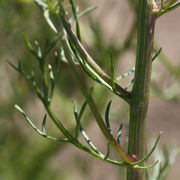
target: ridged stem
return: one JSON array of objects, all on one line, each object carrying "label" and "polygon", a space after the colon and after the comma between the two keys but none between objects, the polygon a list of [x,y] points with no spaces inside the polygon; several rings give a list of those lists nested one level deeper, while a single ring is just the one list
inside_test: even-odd
[{"label": "ridged stem", "polygon": [[[138,25],[137,48],[137,52],[136,59],[134,83],[131,95],[130,112],[129,136],[128,147],[128,155],[136,155],[138,159],[142,159],[145,154],[145,148],[146,144],[145,142],[146,122],[146,118],[148,105],[150,85],[151,72],[152,62],[152,56],[153,44],[154,30],[155,20],[154,16],[151,12],[151,10],[148,5],[146,0],[139,0],[138,11]],[[143,171],[134,169],[128,168],[127,173],[127,180],[145,180]]]}]

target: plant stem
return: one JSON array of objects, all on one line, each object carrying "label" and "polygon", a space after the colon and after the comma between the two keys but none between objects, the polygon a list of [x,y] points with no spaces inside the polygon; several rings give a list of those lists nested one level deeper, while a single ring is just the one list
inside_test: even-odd
[{"label": "plant stem", "polygon": [[[128,149],[129,155],[135,154],[138,158],[138,159],[142,158],[145,154],[145,150],[146,142],[145,144],[146,118],[148,105],[150,85],[151,72],[152,62],[152,56],[153,44],[154,32],[155,18],[150,9],[148,5],[146,0],[139,0],[138,13],[138,27],[137,46],[137,50],[135,70],[134,84],[131,95],[130,112],[129,136]],[[127,180],[145,180],[143,171],[128,168],[127,173]]]},{"label": "plant stem", "polygon": [[62,45],[64,49],[65,55],[69,63],[70,68],[73,74],[74,74],[74,78],[76,79],[76,83],[77,82],[82,93],[86,99],[95,118],[97,123],[99,126],[102,132],[108,141],[117,151],[123,161],[128,164],[132,163],[132,159],[128,155],[116,141],[113,136],[108,129],[105,124],[102,117],[99,112],[97,107],[93,99],[90,95],[88,91],[86,89],[84,83],[82,79],[79,75],[73,63],[73,61],[71,57],[71,53],[70,55],[69,52],[67,41],[64,39],[62,39]]},{"label": "plant stem", "polygon": [[[68,35],[71,40],[72,43],[80,55],[82,59],[86,60],[84,61],[100,76],[111,88],[112,80],[102,69],[88,53],[85,49],[81,43],[75,35],[73,31],[71,30],[71,26],[68,21],[66,15],[65,17],[65,12],[62,5],[61,6],[61,10],[60,15],[62,23]],[[131,94],[119,85],[116,82],[115,84],[115,88],[118,93],[119,91],[119,96],[123,98],[125,101],[129,102],[129,95]]]}]

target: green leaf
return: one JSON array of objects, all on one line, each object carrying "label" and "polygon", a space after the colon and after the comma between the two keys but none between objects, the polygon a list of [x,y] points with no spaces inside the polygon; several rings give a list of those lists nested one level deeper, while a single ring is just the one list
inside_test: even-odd
[{"label": "green leaf", "polygon": [[111,64],[111,73],[112,87],[114,91],[115,89],[115,79],[114,66],[114,62],[112,54],[111,55],[111,62],[110,60]]},{"label": "green leaf", "polygon": [[36,59],[40,62],[41,60],[41,58],[38,54],[38,52],[36,52],[29,39],[28,35],[25,33],[23,33],[23,36],[24,42],[27,48]]},{"label": "green leaf", "polygon": [[56,45],[57,43],[60,39],[61,34],[59,33],[51,40],[47,39],[45,45],[45,49],[43,55],[43,57],[46,57],[50,52]]},{"label": "green leaf", "polygon": [[154,144],[154,145],[151,150],[145,157],[140,160],[136,162],[131,164],[132,165],[137,165],[142,163],[146,161],[152,154],[155,150],[157,146],[159,141],[162,134],[162,133],[161,131],[157,138]]},{"label": "green leaf", "polygon": [[85,101],[82,106],[80,110],[78,118],[79,118],[79,122],[80,121],[85,110],[87,106],[87,101]]},{"label": "green leaf", "polygon": [[71,5],[72,10],[76,23],[76,30],[77,36],[79,40],[80,42],[81,40],[80,26],[79,24],[77,12],[77,8],[75,3],[74,0],[69,0],[69,1]]},{"label": "green leaf", "polygon": [[47,116],[45,113],[42,123],[42,131],[45,135],[46,133],[46,126],[45,128],[46,124]]},{"label": "green leaf", "polygon": [[98,8],[97,6],[91,6],[89,7],[81,12],[81,13],[78,14],[78,17],[81,17],[86,15],[90,13]]},{"label": "green leaf", "polygon": [[112,132],[109,121],[109,113],[112,101],[110,101],[107,106],[106,108],[105,115],[105,120],[106,126],[112,135]]},{"label": "green leaf", "polygon": [[120,143],[122,132],[123,124],[121,122],[117,135],[117,141],[119,145]]},{"label": "green leaf", "polygon": [[153,57],[152,60],[153,61],[158,57],[162,50],[162,49],[161,47]]}]

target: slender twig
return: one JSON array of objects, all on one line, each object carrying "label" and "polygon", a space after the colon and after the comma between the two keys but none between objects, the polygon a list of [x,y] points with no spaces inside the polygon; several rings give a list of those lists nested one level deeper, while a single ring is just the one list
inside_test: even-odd
[{"label": "slender twig", "polygon": [[175,9],[179,7],[180,5],[180,1],[178,1],[176,2],[168,7],[169,8],[164,7],[164,9],[160,10],[157,14],[157,18],[158,18],[163,15],[169,12],[170,12]]},{"label": "slender twig", "polygon": [[116,141],[112,135],[107,128],[102,118],[94,101],[87,91],[85,87],[84,89],[84,83],[78,73],[73,63],[71,55],[69,53],[69,47],[66,40],[63,37],[62,42],[62,43],[64,50],[67,61],[68,59],[69,65],[72,71],[82,93],[85,97],[93,113],[98,125],[105,136],[109,142],[109,143],[113,145],[118,152],[123,161],[129,164],[131,163],[131,159],[122,148]]},{"label": "slender twig", "polygon": [[44,137],[50,140],[60,142],[69,142],[67,138],[63,138],[65,139],[61,138],[57,138],[50,136],[45,133],[45,131],[42,131],[35,126],[34,124],[25,113],[18,105],[15,105],[15,108],[24,116],[26,120],[35,131],[43,137]]},{"label": "slender twig", "polygon": [[[66,31],[74,46],[77,50],[80,55],[89,65],[105,82],[111,86],[112,82],[111,78],[101,69],[93,59],[87,52],[78,39],[74,34],[72,30],[71,29],[70,23],[68,21],[64,11],[63,7],[61,6],[60,16],[64,27]],[[120,96],[127,101],[129,100],[129,95],[131,94],[122,88],[122,87],[115,83],[115,89],[120,93],[119,96]]]}]

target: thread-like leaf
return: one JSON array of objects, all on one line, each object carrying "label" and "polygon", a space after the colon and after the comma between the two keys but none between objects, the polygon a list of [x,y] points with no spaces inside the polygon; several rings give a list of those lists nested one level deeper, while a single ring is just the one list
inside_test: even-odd
[{"label": "thread-like leaf", "polygon": [[[127,72],[117,77],[116,80],[117,81],[121,80],[131,75],[135,72],[135,67],[132,68]],[[153,62],[158,56],[161,52],[162,50],[162,48],[161,47],[153,57],[152,60]],[[125,89],[126,89],[134,82],[131,81]]]},{"label": "thread-like leaf", "polygon": [[78,17],[81,17],[86,15],[90,13],[98,8],[97,6],[91,6],[87,8],[80,13],[78,13]]},{"label": "thread-like leaf", "polygon": [[39,58],[42,58],[42,53],[40,45],[38,41],[36,39],[34,42],[35,46],[36,44],[37,50],[37,54]]},{"label": "thread-like leaf", "polygon": [[87,101],[85,101],[82,106],[80,110],[78,118],[79,118],[79,122],[80,121],[85,110],[87,106]]},{"label": "thread-like leaf", "polygon": [[117,141],[119,145],[120,143],[122,132],[123,124],[121,123],[119,128],[118,130],[117,137]]},{"label": "thread-like leaf", "polygon": [[81,108],[80,113],[78,113],[77,106],[75,101],[73,101],[73,106],[74,114],[76,121],[77,125],[76,126],[75,138],[77,138],[78,134],[78,132],[79,130],[82,136],[91,148],[92,150],[99,154],[101,154],[92,142],[82,127],[81,123],[80,122],[82,116],[85,109],[87,105],[87,101],[84,102]]},{"label": "thread-like leaf", "polygon": [[163,15],[164,14],[165,14],[179,7],[180,5],[180,1],[178,1],[172,4],[173,1],[171,2],[165,6],[163,6],[165,7],[156,14],[158,15],[157,18]]},{"label": "thread-like leaf", "polygon": [[158,57],[162,50],[162,49],[161,47],[153,57],[152,60],[153,61]]},{"label": "thread-like leaf", "polygon": [[46,125],[47,115],[45,113],[42,123],[42,131],[45,135],[46,133]]},{"label": "thread-like leaf", "polygon": [[78,62],[81,66],[85,73],[92,79],[97,82],[100,82],[97,78],[93,71],[90,67],[91,66],[87,66],[89,65],[82,59],[81,58],[78,54],[76,50],[71,42],[70,38],[69,40],[69,44],[71,49],[74,54],[74,55],[76,58]]},{"label": "thread-like leaf", "polygon": [[20,61],[18,61],[18,66],[17,67],[13,64],[11,63],[13,62],[7,61],[10,66],[14,69],[21,74],[23,74],[22,66]]},{"label": "thread-like leaf", "polygon": [[109,117],[109,113],[112,101],[110,101],[107,106],[106,108],[105,115],[105,120],[106,126],[112,135],[112,131],[110,125]]},{"label": "thread-like leaf", "polygon": [[75,137],[77,138],[79,133],[78,133],[81,127],[81,126],[80,122],[83,114],[87,106],[87,101],[85,101],[82,105],[79,113],[78,114],[77,106],[75,101],[73,101],[74,117],[75,115],[76,123],[76,128]]},{"label": "thread-like leaf", "polygon": [[73,102],[73,109],[75,118],[77,122],[79,121],[78,116],[79,116],[76,103],[75,101],[71,101]]},{"label": "thread-like leaf", "polygon": [[80,124],[80,131],[82,136],[88,144],[92,150],[96,152],[97,153],[102,155],[102,154],[96,147],[92,142],[91,140],[88,136]]},{"label": "thread-like leaf", "polygon": [[161,10],[165,9],[164,8],[164,0],[161,0]]},{"label": "thread-like leaf", "polygon": [[80,123],[79,114],[77,108],[76,102],[75,101],[71,101],[73,102],[73,107],[74,115],[76,122],[75,136],[75,139],[79,138],[78,137],[79,132],[80,128]]},{"label": "thread-like leaf", "polygon": [[77,12],[77,8],[75,4],[74,0],[69,0],[69,1],[71,5],[72,10],[76,23],[76,30],[77,36],[79,40],[80,42],[81,40],[80,26],[79,24]]},{"label": "thread-like leaf", "polygon": [[110,60],[111,64],[111,73],[112,87],[114,91],[115,89],[115,79],[114,66],[114,62],[112,54],[111,55],[111,62]]},{"label": "thread-like leaf", "polygon": [[28,35],[25,33],[23,33],[23,36],[24,42],[27,48],[36,59],[40,62],[41,60],[41,58],[38,54],[38,52],[36,52],[29,39]]},{"label": "thread-like leaf", "polygon": [[159,162],[159,160],[156,161],[152,164],[144,166],[141,166],[137,165],[133,166],[133,168],[138,169],[148,169],[152,168],[158,164]]},{"label": "thread-like leaf", "polygon": [[61,61],[62,60],[61,55],[61,51],[56,51],[55,54],[55,59],[54,70],[55,78],[56,80],[56,76],[57,76],[60,69]]},{"label": "thread-like leaf", "polygon": [[155,150],[159,141],[160,138],[162,134],[162,133],[161,131],[157,138],[154,144],[154,145],[151,150],[145,157],[140,160],[136,162],[131,164],[132,165],[137,165],[142,163],[146,161],[152,154]]},{"label": "thread-like leaf", "polygon": [[43,57],[46,57],[50,52],[56,45],[60,38],[61,34],[59,32],[52,40],[48,40],[47,38],[45,45],[45,49],[43,55]]},{"label": "thread-like leaf", "polygon": [[49,8],[47,3],[43,0],[35,0],[37,4],[41,7],[44,13],[44,16],[47,23],[54,32],[57,33],[57,30],[52,21],[50,18],[49,9],[47,8]]},{"label": "thread-like leaf", "polygon": [[132,79],[126,86],[124,89],[126,90],[134,83],[134,79]]},{"label": "thread-like leaf", "polygon": [[110,144],[108,142],[107,147],[107,152],[104,158],[105,159],[107,159],[109,157],[110,153]]},{"label": "thread-like leaf", "polygon": [[35,0],[35,2],[39,5],[44,8],[47,8],[47,5],[44,0]]},{"label": "thread-like leaf", "polygon": [[121,80],[131,75],[135,72],[135,67],[132,68],[127,72],[117,77],[116,80],[117,81]]},{"label": "thread-like leaf", "polygon": [[32,122],[21,108],[16,104],[14,107],[23,115],[25,119],[36,132],[43,137],[44,137],[50,140],[60,142],[68,142],[68,139],[66,138],[62,139],[60,138],[56,138],[48,135],[43,132],[35,126],[33,122]]}]

